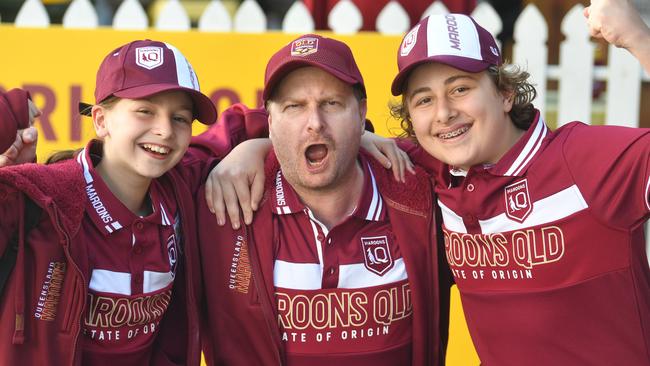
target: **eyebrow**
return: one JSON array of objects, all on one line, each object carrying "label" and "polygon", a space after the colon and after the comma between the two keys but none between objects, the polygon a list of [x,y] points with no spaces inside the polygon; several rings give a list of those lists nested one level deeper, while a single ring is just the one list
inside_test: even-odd
[{"label": "eyebrow", "polygon": [[[448,78],[444,81],[444,85],[446,86],[460,79],[468,78],[469,79],[474,80],[476,79],[471,76],[466,74],[458,74],[460,75],[455,75]],[[408,95],[408,99],[410,100],[415,95],[422,92],[431,91],[431,88],[427,86],[426,86],[421,87],[416,89]]]}]

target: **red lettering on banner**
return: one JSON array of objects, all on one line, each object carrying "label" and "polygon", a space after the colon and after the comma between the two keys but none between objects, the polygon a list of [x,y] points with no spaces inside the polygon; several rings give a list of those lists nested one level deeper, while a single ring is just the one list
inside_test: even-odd
[{"label": "red lettering on banner", "polygon": [[217,108],[217,112],[220,113],[219,108],[219,104],[222,99],[228,99],[229,101],[228,106],[240,102],[240,98],[238,94],[234,90],[225,88],[223,89],[218,89],[213,92],[210,96],[210,98],[213,102]]},{"label": "red lettering on banner", "polygon": [[82,130],[81,123],[81,116],[79,112],[79,103],[81,102],[82,90],[81,85],[71,85],[70,90],[70,140],[76,142],[81,141]]},{"label": "red lettering on banner", "polygon": [[47,86],[34,84],[24,84],[24,89],[30,92],[33,100],[37,95],[41,94],[44,99],[44,104],[39,107],[41,111],[41,116],[36,119],[36,123],[40,123],[43,134],[45,139],[51,141],[58,140],[50,122],[50,116],[56,107],[57,101],[56,96],[53,90]]}]

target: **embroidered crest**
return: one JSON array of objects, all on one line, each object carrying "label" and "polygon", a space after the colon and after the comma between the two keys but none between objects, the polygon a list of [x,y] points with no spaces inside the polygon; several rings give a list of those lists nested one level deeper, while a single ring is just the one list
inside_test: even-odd
[{"label": "embroidered crest", "polygon": [[361,238],[363,253],[364,251],[364,263],[366,268],[380,276],[381,276],[393,267],[394,262],[393,261],[388,244],[387,236],[381,236],[379,237],[373,237]]},{"label": "embroidered crest", "polygon": [[291,56],[306,56],[318,52],[318,39],[311,37],[307,37],[305,38],[301,38],[297,40],[293,41],[291,48]]},{"label": "embroidered crest", "polygon": [[506,216],[515,221],[522,223],[531,213],[533,204],[531,200],[527,183],[527,179],[523,180],[505,187],[504,192],[506,211]]},{"label": "embroidered crest", "polygon": [[146,69],[151,70],[163,64],[163,49],[160,47],[141,47],[136,49],[136,64]]},{"label": "embroidered crest", "polygon": [[420,26],[420,24],[419,24],[415,27],[405,36],[400,49],[400,55],[403,56],[408,56],[411,51],[415,45],[417,40],[418,31]]}]

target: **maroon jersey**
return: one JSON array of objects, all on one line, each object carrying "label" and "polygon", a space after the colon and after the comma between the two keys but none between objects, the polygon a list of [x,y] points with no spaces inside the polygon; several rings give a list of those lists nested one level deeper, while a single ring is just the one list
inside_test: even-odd
[{"label": "maroon jersey", "polygon": [[607,126],[588,126],[577,122],[569,124],[552,133],[540,118],[496,165],[472,167],[468,172],[443,167],[437,174],[436,189],[443,214],[446,256],[460,292],[469,329],[483,365],[491,366],[526,365],[650,365],[650,273],[646,257],[643,224],[649,218],[650,130]]},{"label": "maroon jersey", "polygon": [[153,180],[148,195],[153,213],[145,217],[136,216],[114,196],[94,168],[101,153],[100,146],[91,143],[78,155],[77,160],[82,166],[86,183],[87,209],[81,228],[86,241],[93,244],[88,246],[88,258],[91,275],[89,283],[83,327],[83,365],[101,365],[118,362],[123,354],[128,362],[148,364],[157,327],[165,312],[170,301],[178,254],[179,226],[174,196],[163,187],[160,180]]},{"label": "maroon jersey", "polygon": [[328,230],[299,199],[280,171],[276,175],[273,211],[278,217],[278,238],[273,275],[279,326],[286,346],[288,365],[327,365],[339,362],[358,365],[407,365],[411,363],[412,308],[408,278],[399,243],[395,240],[382,198],[377,188],[372,172],[366,162],[362,161],[365,179],[362,196],[353,213],[342,222]]}]

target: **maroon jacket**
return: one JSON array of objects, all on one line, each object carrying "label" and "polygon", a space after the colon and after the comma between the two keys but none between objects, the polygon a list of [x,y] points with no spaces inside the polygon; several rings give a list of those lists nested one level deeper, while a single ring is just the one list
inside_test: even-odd
[{"label": "maroon jacket", "polygon": [[[17,262],[0,298],[0,365],[80,365],[82,322],[90,274],[88,263],[87,246],[92,244],[79,239],[80,228],[85,208],[85,183],[81,167],[74,159],[60,163],[46,166],[27,164],[0,168],[0,253],[3,253],[13,232],[23,226],[24,212],[23,196],[28,196],[44,210],[39,225],[26,235],[20,234]],[[183,233],[183,254],[174,284],[172,300],[159,327],[152,358],[152,365],[200,365],[200,345],[197,301],[193,290],[201,287],[197,255],[194,196],[210,165],[208,158],[215,159],[227,152],[240,140],[262,133],[266,126],[259,128],[238,120],[222,119],[220,123],[212,126],[210,130],[193,140],[193,146],[178,166],[159,178],[175,189]],[[37,320],[33,314],[43,287],[42,274],[51,266],[55,267],[61,285],[53,321]],[[23,128],[12,115],[8,115],[0,93],[0,136],[9,132],[14,137],[17,128]],[[0,145],[0,151],[5,151],[13,141],[12,137]]]},{"label": "maroon jacket", "polygon": [[[274,194],[274,177],[280,166],[272,152],[266,162],[266,185],[263,199],[251,225],[234,231],[228,224],[220,228],[204,203],[203,190],[199,189],[198,206],[198,225],[203,284],[202,311],[202,338],[204,354],[209,365],[285,365],[283,344],[277,318],[274,296],[273,274],[275,235],[271,201]],[[435,244],[437,239],[436,222],[432,204],[434,199],[429,179],[421,170],[414,176],[409,175],[406,185],[394,182],[391,173],[369,158],[376,180],[388,208],[388,213],[408,271],[413,305],[413,365],[443,365],[448,323],[448,278],[444,274],[441,285],[438,271],[439,255]],[[235,285],[228,280],[235,276]]]}]

